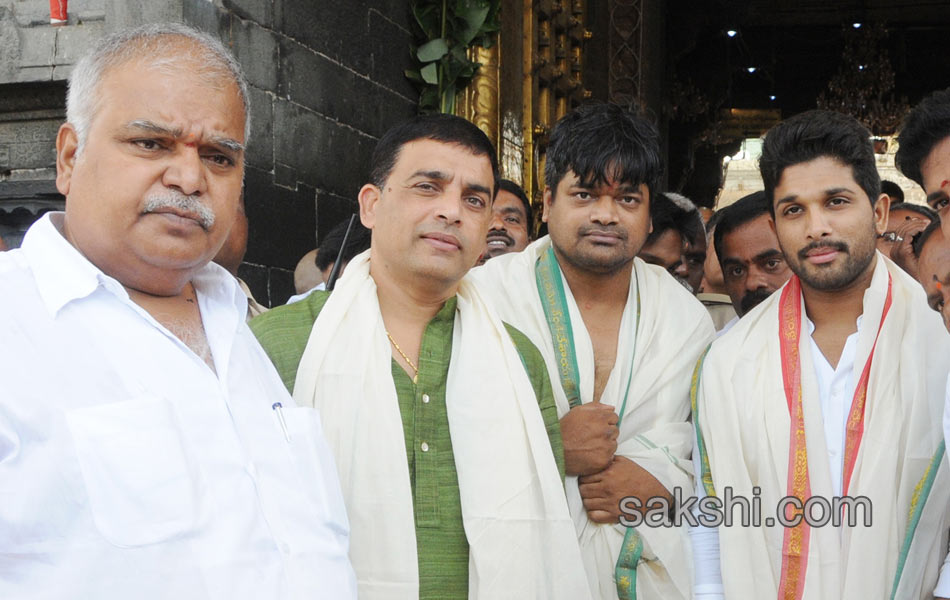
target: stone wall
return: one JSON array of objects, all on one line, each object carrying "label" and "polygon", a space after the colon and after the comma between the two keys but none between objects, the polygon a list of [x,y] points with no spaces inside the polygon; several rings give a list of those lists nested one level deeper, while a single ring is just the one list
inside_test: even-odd
[{"label": "stone wall", "polygon": [[[250,227],[248,251],[240,272],[262,304],[281,304],[293,293],[293,270],[297,262],[331,227],[357,210],[355,195],[367,176],[370,155],[380,135],[394,123],[415,114],[416,92],[402,74],[409,66],[410,14],[407,0],[348,0],[344,3],[327,0],[70,0],[68,26],[50,27],[47,0],[0,0],[0,216],[5,203],[27,203],[26,195],[53,192],[55,131],[64,114],[65,82],[72,64],[97,38],[114,29],[146,22],[181,21],[215,33],[231,48],[246,71],[251,87],[252,135],[248,145],[245,195]],[[45,100],[34,105],[21,100],[28,89]]]}]

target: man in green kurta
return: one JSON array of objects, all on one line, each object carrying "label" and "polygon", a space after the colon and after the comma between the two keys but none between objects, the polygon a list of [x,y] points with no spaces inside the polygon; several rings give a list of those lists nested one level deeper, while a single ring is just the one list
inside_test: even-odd
[{"label": "man in green kurta", "polygon": [[396,126],[382,138],[374,154],[371,181],[359,194],[361,221],[372,230],[371,250],[354,259],[333,293],[316,292],[302,302],[272,310],[250,324],[298,404],[317,407],[337,464],[351,525],[351,552],[362,598],[493,598],[498,597],[587,598],[586,581],[563,490],[563,450],[551,386],[541,354],[523,334],[501,321],[465,276],[483,249],[498,179],[496,158],[490,142],[474,125],[453,116],[421,116]]}]

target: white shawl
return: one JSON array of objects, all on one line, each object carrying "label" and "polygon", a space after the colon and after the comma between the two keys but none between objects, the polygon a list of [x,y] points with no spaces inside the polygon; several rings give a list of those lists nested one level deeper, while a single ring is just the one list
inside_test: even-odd
[{"label": "white shawl", "polygon": [[[635,258],[630,291],[620,327],[616,361],[600,400],[615,407],[619,415],[626,394],[627,401],[622,418],[617,455],[626,457],[647,470],[670,491],[680,486],[684,497],[692,496],[692,429],[689,423],[689,386],[696,360],[715,335],[707,310],[665,271]],[[570,409],[560,381],[553,343],[536,284],[535,262],[552,244],[547,236],[529,245],[523,252],[495,258],[471,272],[502,318],[526,334],[539,348],[546,360],[561,417]],[[637,596],[640,600],[690,598],[692,585],[692,554],[686,527],[641,527],[636,528],[645,546],[637,571]],[[615,568],[626,530],[622,525],[603,525],[589,521],[578,490],[577,477],[568,477],[566,489],[593,595],[603,599],[617,599]],[[593,400],[595,366],[592,342],[566,280],[564,286],[568,301],[580,378],[580,397],[585,403]]]},{"label": "white shawl", "polygon": [[[458,291],[446,401],[461,498],[464,527],[470,547],[469,594],[472,599],[558,598],[568,600],[587,597],[586,583],[561,483],[537,400],[519,355],[504,325],[465,278]],[[320,411],[326,438],[335,456],[351,528],[350,557],[357,576],[360,597],[367,600],[414,599],[418,597],[418,566],[411,490],[402,422],[391,372],[391,351],[384,327],[367,251],[352,260],[315,322],[297,374],[294,398],[299,405],[313,406]]]},{"label": "white shawl", "polygon": [[[944,379],[950,367],[950,339],[936,314],[928,308],[920,285],[879,253],[874,274],[864,298],[864,313],[858,333],[854,370],[856,379],[867,361],[883,312],[889,272],[892,278],[892,305],[880,333],[870,371],[862,439],[848,492],[850,497],[867,496],[872,502],[872,527],[811,528],[803,599],[857,599],[890,597],[914,492],[943,437],[940,426]],[[753,485],[761,488],[762,517],[775,516],[775,505],[787,492],[790,417],[783,386],[778,329],[780,290],[749,313],[712,346],[704,362],[698,389],[699,421],[717,494],[730,485],[734,495],[751,498]],[[727,598],[775,598],[779,588],[784,530],[781,526],[755,528],[735,526],[719,528],[722,574]],[[946,458],[941,463],[903,571],[897,598],[930,598],[945,554],[950,498]],[[832,499],[833,493],[819,397],[807,331],[803,324],[799,347],[803,406],[811,495]]]}]

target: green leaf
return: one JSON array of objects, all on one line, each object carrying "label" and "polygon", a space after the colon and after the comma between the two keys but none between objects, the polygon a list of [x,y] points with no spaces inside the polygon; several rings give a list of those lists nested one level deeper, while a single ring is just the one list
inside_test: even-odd
[{"label": "green leaf", "polygon": [[428,63],[439,60],[449,52],[448,46],[445,40],[441,38],[437,38],[430,41],[419,47],[416,53],[419,60],[424,63]]},{"label": "green leaf", "polygon": [[424,83],[424,81],[419,71],[420,70],[410,70],[408,69],[404,71],[405,77],[411,81],[420,84]]},{"label": "green leaf", "polygon": [[481,6],[477,5],[473,6],[469,6],[464,9],[459,11],[458,16],[464,21],[464,28],[459,33],[457,37],[460,44],[468,46],[476,36],[480,33],[488,15],[491,7],[487,4]]},{"label": "green leaf", "polygon": [[437,63],[432,62],[421,69],[420,74],[423,80],[426,83],[430,85],[438,85],[438,76]]}]

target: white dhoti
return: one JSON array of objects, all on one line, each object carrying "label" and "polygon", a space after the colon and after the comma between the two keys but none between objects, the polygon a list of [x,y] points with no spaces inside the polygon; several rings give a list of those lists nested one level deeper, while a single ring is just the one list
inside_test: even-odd
[{"label": "white dhoti", "polygon": [[[692,433],[689,421],[689,386],[695,362],[714,336],[714,329],[706,309],[664,270],[634,259],[629,295],[618,333],[617,357],[600,401],[614,406],[621,420],[617,455],[630,459],[653,475],[667,490],[682,489],[684,497],[692,495]],[[552,381],[560,417],[570,410],[558,368],[559,357],[545,314],[536,279],[536,262],[552,245],[547,236],[531,244],[525,251],[492,259],[471,273],[502,319],[525,333],[542,352]],[[685,599],[691,597],[691,550],[686,527],[650,527],[642,525],[635,528],[627,543],[638,538],[643,547],[636,565],[636,599]],[[616,567],[628,529],[620,524],[597,524],[589,519],[582,503],[576,477],[567,477],[566,490],[593,596],[602,600],[618,598]],[[594,353],[591,339],[566,280],[561,276],[572,327],[574,349],[578,366],[580,399],[585,403],[593,401],[595,377]]]}]

